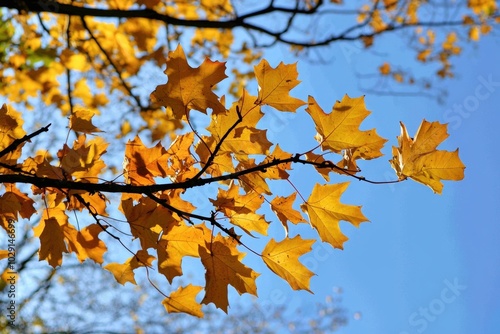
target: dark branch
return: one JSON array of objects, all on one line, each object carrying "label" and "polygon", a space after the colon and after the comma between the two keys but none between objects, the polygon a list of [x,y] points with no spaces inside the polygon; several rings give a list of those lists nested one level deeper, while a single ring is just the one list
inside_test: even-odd
[{"label": "dark branch", "polygon": [[29,135],[25,135],[25,136],[19,139],[14,140],[10,145],[0,152],[0,158],[16,150],[16,148],[25,142],[29,141],[32,138],[38,135],[43,132],[47,132],[49,127],[52,125],[48,123],[48,125],[36,131]]},{"label": "dark branch", "polygon": [[[375,3],[367,13],[367,18],[362,22],[347,28],[343,31],[320,40],[308,41],[290,39],[284,36],[289,30],[291,22],[297,15],[327,15],[331,14],[350,15],[357,12],[352,10],[342,11],[322,10],[323,1],[319,1],[316,5],[309,9],[302,9],[298,7],[283,7],[275,6],[273,0],[267,7],[237,16],[235,15],[227,19],[215,20],[200,19],[194,20],[177,18],[166,14],[162,14],[150,9],[133,9],[127,10],[86,7],[60,3],[52,0],[42,1],[28,0],[22,1],[0,0],[0,7],[36,13],[45,12],[63,15],[83,17],[88,16],[102,18],[144,18],[163,22],[168,25],[199,28],[233,29],[239,27],[243,28],[250,32],[259,32],[274,39],[270,44],[280,43],[311,48],[325,46],[337,41],[354,41],[408,28],[421,27],[463,26],[463,19],[435,21],[420,21],[415,23],[407,22],[391,22],[385,30],[374,32],[367,32],[365,28],[372,19],[373,11],[377,8],[379,1]],[[257,18],[263,18],[271,14],[290,15],[287,26],[279,31],[274,31],[266,26],[252,23],[248,21]],[[500,14],[494,14],[489,19],[499,18]],[[255,46],[264,47],[267,45],[261,44]]]}]

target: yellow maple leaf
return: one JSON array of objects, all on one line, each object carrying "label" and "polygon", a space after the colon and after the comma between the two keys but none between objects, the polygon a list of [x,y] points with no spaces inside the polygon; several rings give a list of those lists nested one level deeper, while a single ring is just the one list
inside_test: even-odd
[{"label": "yellow maple leaf", "polygon": [[[37,226],[33,228],[34,235],[40,238],[39,260],[44,260],[45,258],[51,266],[55,268],[62,263],[62,253],[68,253],[66,245],[64,241],[64,234],[59,222],[55,217],[49,217],[51,218],[41,220]],[[66,216],[65,220],[67,220]]]},{"label": "yellow maple leaf", "polygon": [[330,243],[335,248],[343,249],[343,243],[349,239],[341,232],[339,224],[341,220],[349,222],[357,227],[363,222],[368,221],[361,211],[361,206],[348,205],[340,203],[340,198],[342,194],[346,189],[349,183],[345,183],[321,185],[316,184],[308,200],[301,205],[302,210],[308,214],[311,226],[317,230],[322,241]]},{"label": "yellow maple leaf", "polygon": [[282,242],[277,242],[273,239],[270,240],[262,252],[262,258],[266,265],[276,274],[288,282],[292,289],[297,290],[306,290],[312,293],[310,289],[310,278],[315,274],[299,262],[298,258],[312,250],[311,246],[316,240],[302,239],[299,234],[292,239],[286,238]]},{"label": "yellow maple leaf", "polygon": [[146,266],[150,267],[152,262],[155,258],[147,253],[147,251],[143,250],[139,250],[133,257],[129,258],[126,262],[122,264],[114,262],[110,263],[103,268],[111,272],[117,281],[119,283],[123,285],[127,282],[137,285],[135,279],[135,275],[134,270],[140,267]]},{"label": "yellow maple leaf", "polygon": [[290,91],[301,82],[297,79],[298,75],[296,63],[287,65],[281,62],[276,68],[272,68],[264,58],[259,64],[255,66],[255,74],[259,87],[259,93],[255,104],[266,104],[278,110],[283,111],[295,112],[297,108],[305,104],[305,102],[299,99],[290,96]]},{"label": "yellow maple leaf", "polygon": [[69,127],[73,130],[77,132],[87,133],[103,132],[96,127],[92,123],[92,118],[95,114],[93,111],[84,109],[78,109],[73,113],[71,114],[69,123]]},{"label": "yellow maple leaf", "polygon": [[202,304],[214,303],[216,307],[220,308],[227,313],[228,303],[228,285],[232,285],[240,295],[246,293],[257,295],[257,290],[255,280],[260,275],[242,263],[245,254],[238,251],[236,247],[238,243],[231,237],[224,237],[219,234],[214,237],[212,242],[203,247],[200,246],[199,251],[202,263],[206,270],[205,276],[206,282],[206,293],[202,301]]},{"label": "yellow maple leaf", "polygon": [[330,114],[326,114],[319,106],[313,97],[309,96],[307,111],[313,119],[316,126],[317,133],[316,138],[321,145],[323,150],[331,150],[337,153],[349,149],[357,151],[355,157],[365,159],[372,159],[382,156],[381,150],[387,140],[381,137],[377,134],[375,129],[364,131],[359,130],[360,123],[371,113],[366,108],[364,101],[364,97],[351,98],[346,94],[342,100],[336,102]]},{"label": "yellow maple leaf", "polygon": [[23,193],[14,185],[8,185],[5,193],[0,196],[0,216],[6,217],[8,219],[17,220],[19,214],[23,218],[30,218],[36,211],[33,205],[35,202],[24,193]]},{"label": "yellow maple leaf", "polygon": [[88,66],[86,57],[84,54],[80,53],[76,53],[73,51],[68,49],[64,49],[61,53],[60,58],[61,64],[67,68],[71,70],[75,70],[82,71],[86,70],[89,66]]},{"label": "yellow maple leaf", "polygon": [[[21,128],[24,122],[20,112],[18,112],[11,107],[9,107],[4,103],[0,109],[0,133],[8,135],[11,139],[16,139],[21,138],[27,133]],[[6,138],[2,137],[0,143],[0,151],[12,143],[10,142],[6,142]]]},{"label": "yellow maple leaf", "polygon": [[152,148],[145,147],[140,138],[137,135],[132,141],[128,141],[126,145],[125,156],[125,173],[124,173],[126,181],[134,185],[141,185],[154,184],[154,177],[165,177],[169,175],[174,175],[174,172],[168,169],[168,162],[169,154],[159,141],[156,146]]},{"label": "yellow maple leaf", "polygon": [[168,77],[168,83],[157,86],[155,90],[151,95],[152,99],[159,104],[166,107],[171,107],[175,118],[180,119],[185,118],[190,109],[194,109],[206,113],[207,108],[212,109],[214,113],[220,113],[225,111],[225,107],[221,103],[218,98],[212,90],[216,84],[228,76],[225,75],[225,63],[205,59],[199,68],[191,68],[187,62],[185,54],[180,44],[175,51],[169,53],[167,60],[167,66],[165,73]]},{"label": "yellow maple leaf", "polygon": [[130,258],[123,264],[113,262],[103,267],[112,273],[118,283],[125,285],[126,282],[129,282],[137,286],[135,279],[135,274],[131,265],[130,264],[130,260],[133,258]]},{"label": "yellow maple leaf", "polygon": [[67,174],[71,174],[76,179],[85,179],[96,183],[99,174],[106,166],[101,157],[106,151],[108,145],[102,137],[96,137],[87,142],[86,137],[83,133],[74,141],[73,148],[69,148],[66,144],[58,153],[61,162],[61,166]]},{"label": "yellow maple leaf", "polygon": [[86,253],[86,257],[84,258],[89,258],[93,260],[97,263],[102,264],[103,262],[103,256],[107,249],[107,248],[104,242],[97,237],[103,230],[101,226],[97,224],[91,224],[78,232],[77,236],[77,240]]},{"label": "yellow maple leaf", "polygon": [[158,271],[164,275],[171,284],[174,277],[183,275],[182,268],[182,260],[184,256],[199,257],[199,247],[206,247],[206,242],[210,241],[211,234],[205,225],[192,226],[188,226],[184,223],[173,225],[165,230],[156,248],[158,252]]},{"label": "yellow maple leaf", "polygon": [[200,286],[195,286],[190,284],[185,287],[179,287],[176,291],[171,293],[169,297],[165,298],[162,302],[168,313],[185,313],[201,318],[203,317],[203,313],[201,309],[201,304],[197,303],[195,299],[197,294],[204,288]]},{"label": "yellow maple leaf", "polygon": [[130,226],[130,230],[132,235],[139,240],[143,249],[147,249],[156,246],[160,234],[162,230],[161,226],[167,227],[174,222],[171,212],[148,197],[141,197],[135,205],[133,198],[122,199],[120,209],[124,214]]},{"label": "yellow maple leaf", "polygon": [[428,186],[435,192],[441,194],[443,187],[441,180],[462,180],[464,177],[464,172],[465,166],[460,159],[458,155],[458,149],[452,152],[440,150],[436,149],[448,136],[446,124],[441,124],[438,122],[429,122],[423,120],[414,138],[410,138],[405,126],[401,121],[401,134],[398,138],[399,147],[392,147],[393,159],[389,161],[396,172],[400,180],[410,177],[416,181]]},{"label": "yellow maple leaf", "polygon": [[286,235],[288,235],[288,227],[287,222],[289,221],[295,224],[302,222],[306,222],[302,216],[299,211],[295,210],[292,206],[295,201],[297,193],[295,192],[289,196],[285,197],[277,196],[270,202],[271,210],[275,213],[285,229]]}]

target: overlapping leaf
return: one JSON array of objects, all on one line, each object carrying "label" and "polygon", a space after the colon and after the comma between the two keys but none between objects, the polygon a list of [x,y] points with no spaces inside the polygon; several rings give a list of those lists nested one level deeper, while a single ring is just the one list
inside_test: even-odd
[{"label": "overlapping leaf", "polygon": [[340,197],[346,189],[349,183],[345,183],[321,185],[316,184],[308,200],[301,206],[302,210],[308,214],[311,226],[317,230],[322,241],[330,243],[335,248],[343,249],[343,243],[349,239],[341,232],[340,225],[340,221],[347,221],[357,227],[361,223],[369,220],[362,214],[360,206],[341,204]]},{"label": "overlapping leaf", "polygon": [[401,134],[398,138],[399,146],[392,149],[393,154],[393,158],[390,162],[400,179],[411,178],[430,187],[435,193],[441,193],[443,188],[442,180],[463,180],[465,167],[458,155],[458,149],[452,152],[436,149],[448,136],[446,124],[441,124],[438,122],[429,122],[423,120],[414,138],[409,137],[405,124],[401,123]]},{"label": "overlapping leaf", "polygon": [[322,149],[340,153],[344,150],[351,150],[356,151],[355,158],[372,159],[380,157],[382,154],[381,150],[387,140],[379,136],[374,129],[363,131],[359,129],[361,123],[370,113],[366,108],[364,101],[364,97],[351,98],[346,94],[342,100],[336,102],[330,114],[326,114],[317,103],[313,97],[309,95],[308,104],[306,110],[311,116],[315,122],[317,133],[316,138],[321,145]]},{"label": "overlapping leaf", "polygon": [[259,87],[259,94],[255,104],[264,104],[272,106],[278,110],[285,111],[294,112],[301,106],[305,104],[305,102],[297,98],[290,96],[290,91],[301,82],[297,80],[298,74],[296,68],[296,64],[292,64],[288,65],[281,63],[275,68],[272,68],[264,58],[255,68],[255,74]]},{"label": "overlapping leaf", "polygon": [[257,295],[257,289],[255,281],[259,274],[243,264],[242,260],[246,254],[239,252],[236,248],[237,242],[230,237],[223,237],[219,234],[214,238],[212,242],[204,247],[200,246],[199,251],[201,257],[202,263],[206,270],[205,274],[206,284],[206,293],[202,301],[203,304],[213,303],[219,308],[227,313],[229,303],[228,300],[228,285],[233,286],[239,294],[248,293],[253,295]]},{"label": "overlapping leaf", "polygon": [[167,68],[165,71],[168,77],[168,82],[157,87],[151,96],[154,101],[163,106],[172,108],[175,119],[182,119],[186,117],[189,111],[193,109],[207,113],[206,112],[208,108],[212,109],[215,113],[222,113],[225,109],[213,91],[214,86],[226,77],[225,73],[225,64],[220,62],[215,62],[207,59],[197,68],[191,68],[187,62],[185,54],[180,44],[176,50],[170,53],[167,62]]}]

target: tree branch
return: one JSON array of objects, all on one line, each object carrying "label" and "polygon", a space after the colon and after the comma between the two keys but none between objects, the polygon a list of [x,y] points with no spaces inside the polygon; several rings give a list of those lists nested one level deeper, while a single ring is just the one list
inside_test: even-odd
[{"label": "tree branch", "polygon": [[50,122],[48,125],[36,131],[29,135],[25,135],[25,136],[19,139],[14,140],[10,145],[0,152],[0,158],[6,155],[7,154],[12,152],[20,145],[43,132],[47,132],[49,127],[51,126]]}]

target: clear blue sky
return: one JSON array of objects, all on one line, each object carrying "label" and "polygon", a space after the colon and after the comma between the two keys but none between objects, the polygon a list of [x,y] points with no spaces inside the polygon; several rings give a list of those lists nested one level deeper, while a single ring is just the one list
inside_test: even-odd
[{"label": "clear blue sky", "polygon": [[[299,60],[299,78],[304,82],[292,92],[301,99],[313,94],[325,111],[330,111],[334,102],[346,93],[352,96],[366,95],[366,105],[373,113],[366,122],[365,128],[377,127],[379,133],[390,140],[379,162],[365,162],[361,166],[372,179],[385,180],[395,177],[387,161],[390,157],[390,147],[396,144],[400,120],[406,124],[412,136],[422,120],[449,122],[449,137],[440,148],[449,150],[460,149],[460,157],[467,167],[463,182],[445,182],[443,195],[435,195],[430,188],[412,181],[394,185],[375,186],[353,181],[343,198],[344,203],[363,205],[363,212],[371,221],[356,229],[343,222],[342,228],[349,238],[344,251],[333,250],[318,243],[314,253],[300,258],[318,275],[312,278],[312,289],[316,295],[292,291],[287,285],[266,274],[258,280],[260,301],[282,303],[299,307],[306,313],[316,301],[320,301],[336,287],[343,288],[343,305],[352,313],[359,311],[362,318],[351,321],[340,333],[358,334],[375,333],[411,334],[416,333],[482,333],[500,333],[500,182],[498,176],[498,163],[500,86],[500,68],[497,63],[500,46],[500,41],[490,37],[483,40],[478,48],[470,46],[457,61],[456,78],[443,83],[449,94],[442,105],[424,98],[378,96],[361,91],[355,73],[365,73],[384,60],[369,54],[334,46],[330,51],[336,60],[324,65],[312,65]],[[302,110],[290,122],[274,118],[275,130],[269,129],[271,140],[279,138],[290,151],[311,142],[296,135],[298,130],[311,133],[312,122],[301,116]],[[264,55],[274,67],[280,61],[295,62],[284,50]],[[294,181],[304,189],[312,186],[313,180],[304,175],[302,179],[295,177]],[[405,50],[392,50],[397,56],[389,60],[404,64]]]}]

